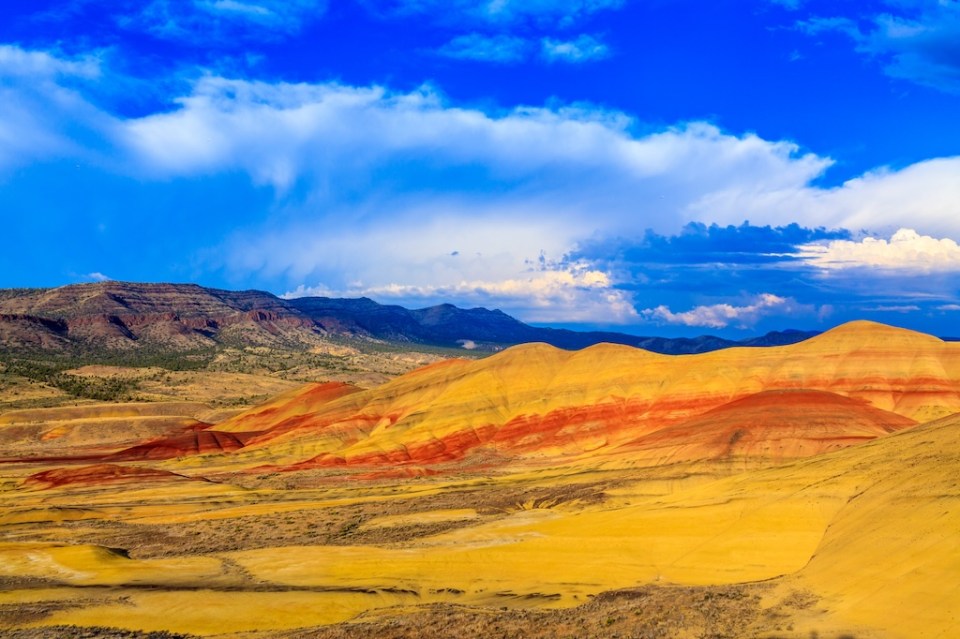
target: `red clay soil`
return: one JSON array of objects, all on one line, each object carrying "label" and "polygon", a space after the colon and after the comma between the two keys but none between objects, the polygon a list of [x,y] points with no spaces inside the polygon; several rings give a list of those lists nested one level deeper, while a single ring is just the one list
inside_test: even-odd
[{"label": "red clay soil", "polygon": [[[523,415],[499,426],[490,424],[451,433],[445,437],[401,445],[385,440],[383,449],[356,455],[329,453],[277,470],[344,467],[377,469],[371,473],[377,476],[386,468],[395,473],[403,466],[422,472],[425,467],[461,461],[482,450],[494,450],[506,456],[535,454],[539,451],[582,453],[603,444],[607,438],[616,443],[629,433],[638,435],[619,450],[647,451],[640,456],[662,457],[664,461],[684,461],[738,457],[760,457],[774,460],[813,455],[865,441],[915,425],[915,420],[873,407],[864,401],[821,391],[797,390],[764,391],[713,408],[702,398],[684,398],[653,403],[632,401],[560,409],[543,415]],[[342,439],[344,447],[361,440],[381,418],[374,415],[359,415],[347,421],[312,427]],[[307,423],[309,415],[299,418]]]},{"label": "red clay soil", "polygon": [[107,456],[106,460],[117,461],[162,460],[204,454],[229,453],[243,448],[247,442],[260,433],[230,433],[212,430],[197,430],[144,443]]},{"label": "red clay soil", "polygon": [[282,415],[290,410],[291,405],[299,404],[303,407],[301,412],[307,414],[315,412],[323,405],[340,398],[361,391],[358,387],[348,384],[339,382],[316,383],[304,389],[296,391],[296,395],[291,397],[289,402],[280,403],[272,402],[262,409],[252,409],[227,421],[232,427],[240,431],[254,430],[261,431],[275,427],[276,417]]},{"label": "red clay soil", "polygon": [[186,478],[181,475],[166,471],[147,468],[121,466],[110,464],[97,464],[97,465],[69,468],[59,468],[41,472],[31,475],[24,480],[25,484],[47,489],[71,485],[99,485],[126,482],[137,482],[159,480],[164,480],[172,478]]},{"label": "red clay soil", "polygon": [[[289,470],[329,467],[427,466],[463,460],[478,449],[493,450],[509,455],[533,454],[546,449],[554,451],[559,448],[574,455],[596,447],[606,437],[623,440],[625,430],[640,435],[675,424],[693,414],[699,414],[711,407],[717,401],[698,397],[656,401],[621,401],[560,409],[541,415],[520,415],[501,425],[489,424],[457,431],[444,437],[418,442],[411,442],[365,454],[347,456],[334,453],[316,457],[291,466]],[[358,415],[347,421],[326,425],[311,424],[312,428],[340,436],[346,445],[361,440],[382,418],[377,415]],[[277,431],[272,431],[257,440],[265,441]],[[311,416],[301,416],[305,424]]]},{"label": "red clay soil", "polygon": [[763,392],[730,402],[672,427],[654,432],[630,442],[624,448],[659,452],[673,461],[741,457],[760,457],[775,459],[814,455],[862,442],[916,425],[914,420],[871,406],[864,401],[822,391],[800,390],[780,390]]}]

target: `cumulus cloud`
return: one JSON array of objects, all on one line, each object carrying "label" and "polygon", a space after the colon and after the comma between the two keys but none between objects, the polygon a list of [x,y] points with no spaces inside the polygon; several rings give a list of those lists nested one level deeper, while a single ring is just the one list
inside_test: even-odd
[{"label": "cumulus cloud", "polygon": [[449,58],[472,60],[499,63],[514,63],[525,59],[531,44],[523,38],[501,34],[490,36],[477,33],[472,33],[456,37],[439,49],[438,54]]},{"label": "cumulus cloud", "polygon": [[367,296],[382,300],[395,300],[411,306],[453,299],[466,303],[495,307],[521,314],[525,320],[537,322],[592,322],[608,324],[625,324],[637,319],[638,315],[630,300],[629,293],[614,288],[608,275],[583,264],[577,264],[563,270],[529,270],[520,276],[499,280],[463,280],[448,284],[423,284],[415,285],[398,283],[370,286],[358,282],[346,290],[335,290],[325,286],[311,287],[301,286],[285,294],[287,298],[312,295],[333,296]]},{"label": "cumulus cloud", "polygon": [[664,305],[641,311],[639,315],[648,320],[670,324],[676,324],[693,327],[704,327],[720,329],[733,325],[742,328],[748,328],[754,325],[762,318],[769,315],[783,315],[799,313],[811,314],[815,312],[813,306],[798,304],[795,300],[768,293],[764,293],[757,296],[751,303],[741,306],[736,306],[726,303],[699,306],[685,312],[674,312]]},{"label": "cumulus cloud", "polygon": [[541,57],[550,62],[564,62],[579,63],[606,58],[610,55],[609,47],[591,35],[583,34],[573,40],[565,41],[552,38],[542,38],[541,43]]},{"label": "cumulus cloud", "polygon": [[[255,277],[289,287],[319,281],[338,291],[387,289],[394,284],[410,295],[508,296],[502,283],[528,279],[532,263],[542,251],[559,265],[561,256],[581,257],[611,279],[607,287],[560,286],[540,297],[549,304],[564,305],[560,291],[575,290],[595,302],[596,314],[626,300],[618,317],[626,317],[641,279],[671,279],[670,269],[620,268],[585,250],[592,237],[598,247],[610,247],[611,238],[647,238],[647,256],[627,254],[625,262],[668,264],[670,252],[691,255],[700,251],[716,263],[745,265],[791,261],[819,272],[839,272],[828,241],[853,241],[842,229],[896,230],[908,220],[921,237],[960,238],[960,157],[927,160],[898,170],[878,169],[828,189],[814,184],[832,162],[786,141],[728,132],[703,121],[650,130],[625,114],[588,105],[479,109],[456,105],[431,86],[401,93],[384,87],[253,82],[210,75],[202,77],[168,109],[137,117],[122,117],[96,107],[87,98],[85,82],[97,82],[94,62],[11,48],[0,54],[0,171],[25,164],[83,157],[108,172],[150,182],[224,175],[248,180],[273,199],[273,209],[258,222],[248,221],[198,259],[201,269],[218,269],[240,280]],[[766,290],[791,299],[794,290],[769,285],[754,274],[740,290]],[[681,299],[644,299],[641,307],[683,308]],[[543,306],[531,302],[527,318],[548,316]],[[685,237],[667,241],[691,222],[698,222]],[[702,270],[687,286],[711,281]],[[813,244],[802,256],[790,248]],[[808,228],[790,227],[799,218]]]},{"label": "cumulus cloud", "polygon": [[126,142],[135,156],[161,173],[172,175],[239,169],[248,171],[257,181],[284,189],[303,176],[346,177],[348,182],[390,163],[411,183],[419,175],[451,174],[448,190],[464,188],[485,193],[507,190],[529,193],[532,199],[549,200],[561,211],[567,208],[574,190],[578,209],[604,210],[608,218],[648,225],[653,219],[684,209],[695,199],[722,188],[729,191],[763,192],[802,188],[831,164],[830,160],[799,152],[795,143],[764,140],[752,134],[732,136],[707,123],[690,123],[638,137],[631,132],[632,121],[623,114],[592,107],[520,108],[499,113],[450,106],[440,93],[427,86],[411,93],[395,93],[380,87],[353,87],[330,84],[271,84],[207,77],[198,81],[191,95],[178,99],[179,109],[125,122]]},{"label": "cumulus cloud", "polygon": [[823,270],[854,269],[868,268],[913,273],[927,273],[960,272],[960,244],[949,238],[937,238],[919,234],[914,229],[901,228],[888,239],[867,237],[858,241],[848,240],[835,240],[823,243],[813,243],[802,245],[798,254],[805,261]]},{"label": "cumulus cloud", "polygon": [[360,222],[310,224],[292,229],[261,229],[256,232],[239,234],[226,246],[213,251],[209,260],[224,260],[219,264],[229,272],[273,274],[293,282],[309,283],[290,292],[297,295],[368,296],[406,305],[420,306],[448,301],[503,308],[529,319],[550,315],[549,304],[556,304],[554,319],[575,306],[574,300],[602,302],[604,293],[614,283],[598,281],[587,264],[555,265],[555,260],[540,262],[537,253],[559,257],[574,235],[565,227],[547,227],[519,210],[500,211],[497,218],[489,211],[461,211],[456,215],[416,207],[389,221],[380,217],[371,228]]},{"label": "cumulus cloud", "polygon": [[593,238],[580,242],[572,255],[577,258],[594,260],[615,259],[622,263],[640,266],[665,265],[721,264],[730,267],[736,265],[775,264],[799,259],[800,247],[825,240],[850,239],[852,233],[843,229],[809,228],[793,223],[781,226],[760,226],[745,222],[739,225],[721,225],[692,222],[687,224],[677,234],[662,234],[648,230],[638,237]]},{"label": "cumulus cloud", "polygon": [[819,188],[811,186],[758,189],[752,193],[742,188],[718,188],[687,206],[687,214],[694,218],[710,219],[722,223],[739,223],[745,218],[776,224],[787,224],[798,219],[804,220],[808,225],[875,230],[895,229],[910,221],[922,232],[960,238],[960,179],[960,156],[921,161],[898,170],[880,168],[851,179],[839,186],[831,188]]},{"label": "cumulus cloud", "polygon": [[[472,281],[480,278],[465,271],[468,261],[424,263],[424,255],[447,256],[456,249],[466,256],[485,254],[484,272],[495,268],[499,282],[521,274],[524,261],[544,250],[555,258],[569,251],[579,239],[594,233],[640,232],[650,226],[675,227],[685,203],[722,185],[731,188],[738,182],[748,191],[800,187],[822,171],[830,160],[798,153],[795,144],[727,134],[708,124],[696,123],[636,136],[624,114],[586,108],[525,108],[493,113],[455,107],[430,88],[399,94],[376,87],[359,88],[334,85],[270,85],[205,77],[175,111],[126,122],[123,139],[138,164],[157,176],[185,176],[241,170],[250,174],[255,181],[304,198],[300,222],[288,230],[253,229],[215,254],[228,271],[278,276],[301,281],[334,276],[374,284]],[[404,279],[384,281],[385,273],[403,273]]]},{"label": "cumulus cloud", "polygon": [[83,275],[82,277],[91,281],[98,282],[111,281],[115,278],[111,278],[111,277],[100,272],[93,272]]}]

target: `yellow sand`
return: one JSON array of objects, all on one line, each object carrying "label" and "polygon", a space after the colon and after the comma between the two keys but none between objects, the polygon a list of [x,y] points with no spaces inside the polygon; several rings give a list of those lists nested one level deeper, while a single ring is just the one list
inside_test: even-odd
[{"label": "yellow sand", "polygon": [[224,592],[208,590],[151,592],[118,591],[125,599],[121,602],[100,604],[80,609],[53,613],[42,625],[68,624],[100,626],[108,619],[111,626],[148,631],[160,631],[176,627],[178,631],[207,636],[234,637],[233,633],[263,630],[277,630],[329,624],[348,620],[369,609],[420,603],[414,596],[390,593],[298,592]]},{"label": "yellow sand", "polygon": [[144,584],[168,586],[198,585],[215,579],[221,575],[221,562],[215,558],[205,557],[162,559],[147,561],[132,560],[106,548],[88,545],[62,545],[38,543],[0,543],[0,576],[46,578],[83,586],[127,584]]},{"label": "yellow sand", "polygon": [[564,604],[576,603],[573,597],[649,582],[716,584],[761,580],[794,573],[795,582],[823,596],[838,622],[886,630],[893,636],[951,636],[960,606],[960,486],[955,462],[960,458],[960,419],[954,418],[816,459],[721,480],[647,503],[611,510],[596,507],[579,512],[525,511],[505,520],[434,537],[410,549],[332,548],[290,548],[281,553],[269,550],[238,553],[233,557],[260,578],[283,584],[410,588],[421,592],[444,587],[461,589],[472,595],[493,592],[562,594]]},{"label": "yellow sand", "polygon": [[[955,468],[960,455],[960,418],[952,418],[821,457],[683,488],[667,496],[643,497],[640,483],[627,501],[573,509],[520,510],[507,518],[421,540],[402,548],[348,547],[286,547],[231,553],[219,556],[136,562],[97,547],[5,544],[0,548],[0,574],[51,578],[77,585],[157,584],[160,592],[134,593],[129,603],[59,611],[39,623],[107,623],[133,628],[178,630],[203,634],[326,623],[346,619],[368,608],[441,600],[492,605],[523,595],[560,595],[560,600],[527,600],[523,605],[574,605],[601,591],[647,583],[721,584],[785,577],[783,588],[805,588],[822,597],[828,620],[837,629],[864,628],[888,637],[951,637],[960,605],[960,482]],[[218,557],[231,559],[273,588],[295,588],[288,593],[162,592],[166,586],[230,583]],[[378,593],[312,592],[301,589],[364,589]],[[288,614],[271,612],[277,601],[288,601]]]}]

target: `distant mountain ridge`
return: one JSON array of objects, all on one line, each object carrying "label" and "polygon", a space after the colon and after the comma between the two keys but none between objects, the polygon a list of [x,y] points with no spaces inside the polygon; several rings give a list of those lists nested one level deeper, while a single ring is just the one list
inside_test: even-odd
[{"label": "distant mountain ridge", "polygon": [[737,346],[776,346],[800,342],[819,333],[788,330],[739,341],[710,336],[691,338],[644,337],[614,332],[586,332],[530,326],[498,310],[482,308],[464,309],[448,304],[416,309],[381,304],[369,299],[310,297],[283,299],[265,291],[235,291],[207,288],[192,284],[170,284],[104,282],[45,289],[0,289],[0,347],[4,350],[66,350],[78,348],[132,349],[144,346],[174,351],[209,348],[222,344],[245,346],[304,346],[331,337],[494,351],[515,344],[541,342],[565,349],[579,349],[603,342],[627,345],[665,354],[694,354]]},{"label": "distant mountain ridge", "polygon": [[394,305],[382,305],[367,298],[352,299],[317,297],[306,297],[287,300],[291,305],[321,324],[331,325],[336,324],[375,338],[393,341],[409,341],[442,346],[463,346],[462,342],[468,340],[478,346],[487,348],[524,343],[541,342],[565,349],[579,349],[603,342],[633,346],[664,354],[691,354],[738,346],[771,346],[792,344],[812,337],[820,333],[791,330],[772,332],[762,336],[738,341],[711,336],[688,338],[645,337],[616,332],[596,331],[578,331],[530,326],[500,311],[483,308],[464,309],[448,304],[413,310]]}]

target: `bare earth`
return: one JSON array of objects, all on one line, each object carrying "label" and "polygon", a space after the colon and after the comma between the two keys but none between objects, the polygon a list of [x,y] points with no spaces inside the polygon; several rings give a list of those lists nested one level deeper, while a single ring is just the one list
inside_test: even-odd
[{"label": "bare earth", "polygon": [[[801,345],[752,352],[741,349],[679,359],[605,346],[573,353],[532,345],[481,360],[436,363],[370,389],[329,382],[302,386],[260,373],[128,371],[103,366],[77,369],[76,376],[138,375],[138,391],[161,401],[69,404],[0,412],[0,636],[20,639],[67,637],[291,639],[365,637],[871,639],[955,636],[960,607],[960,349],[936,339],[882,327],[858,325]],[[212,401],[217,392],[251,395],[281,393],[249,410]]]}]

